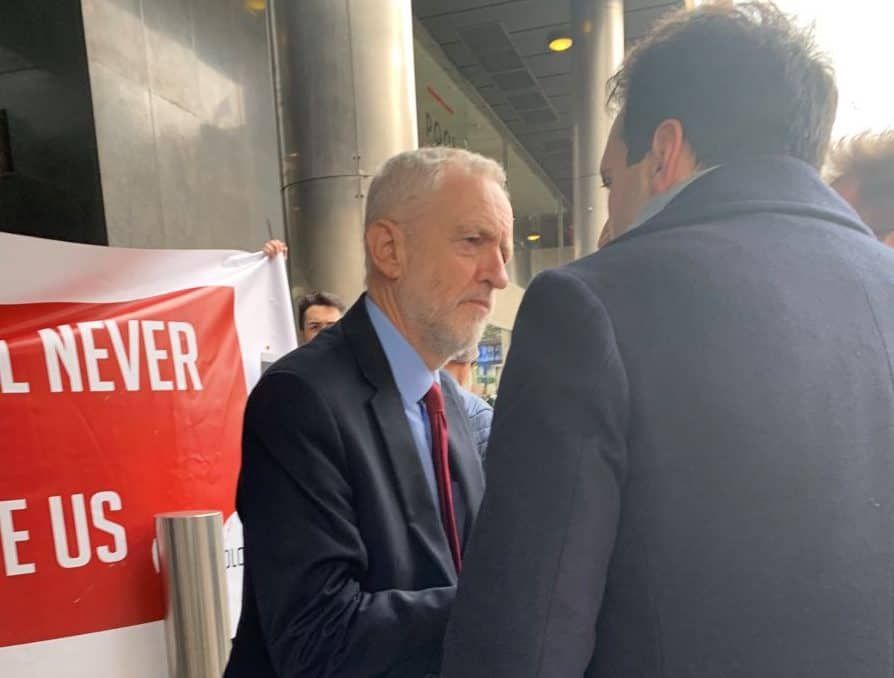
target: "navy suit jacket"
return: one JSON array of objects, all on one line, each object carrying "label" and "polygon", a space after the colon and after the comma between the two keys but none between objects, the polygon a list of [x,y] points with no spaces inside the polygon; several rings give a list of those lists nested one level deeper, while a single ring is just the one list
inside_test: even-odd
[{"label": "navy suit jacket", "polygon": [[[245,415],[242,462],[236,506],[243,523],[246,555],[243,606],[226,678],[420,678],[438,671],[444,629],[455,593],[456,573],[435,502],[428,487],[392,373],[361,298],[337,325],[271,366],[250,396]],[[449,437],[449,456],[462,539],[468,535],[484,490],[482,468],[455,383],[442,373]]]},{"label": "navy suit jacket", "polygon": [[488,488],[468,551],[445,646],[444,678],[878,678],[892,674],[894,526],[894,251],[880,245],[852,211],[805,163],[778,156],[719,167],[686,188],[658,215],[591,256],[539,276],[526,291],[497,400],[486,466]]}]

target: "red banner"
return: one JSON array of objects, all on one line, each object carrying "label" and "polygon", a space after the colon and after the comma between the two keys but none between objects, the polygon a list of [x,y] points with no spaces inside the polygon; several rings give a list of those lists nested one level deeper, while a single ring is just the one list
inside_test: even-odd
[{"label": "red banner", "polygon": [[0,597],[5,611],[15,611],[14,623],[8,616],[0,626],[0,647],[139,624],[163,618],[161,582],[152,561],[153,513],[192,508],[221,510],[225,517],[231,513],[239,462],[241,415],[246,397],[246,382],[235,324],[233,288],[204,286],[122,303],[30,303],[0,305],[0,444],[4,469],[0,476]]}]

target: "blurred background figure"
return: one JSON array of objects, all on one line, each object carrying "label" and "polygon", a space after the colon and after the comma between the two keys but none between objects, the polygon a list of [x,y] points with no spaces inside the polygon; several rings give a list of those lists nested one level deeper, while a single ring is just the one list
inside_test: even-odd
[{"label": "blurred background figure", "polygon": [[477,362],[478,351],[477,346],[472,346],[457,354],[442,368],[456,379],[461,388],[460,393],[463,399],[463,403],[480,456],[484,461],[487,444],[490,434],[493,411],[491,405],[473,391],[473,377]]},{"label": "blurred background figure", "polygon": [[336,295],[322,291],[314,291],[298,299],[299,336],[301,345],[309,343],[321,332],[337,323],[342,317],[345,311],[345,305]]},{"label": "blurred background figure", "polygon": [[894,247],[894,128],[877,134],[866,132],[841,140],[832,148],[827,162],[826,173],[832,186],[854,209],[880,240],[889,246]]},{"label": "blurred background figure", "polygon": [[464,350],[456,355],[447,363],[443,369],[452,375],[460,386],[469,391],[474,391],[473,381],[474,373],[477,363],[478,350],[476,345]]}]

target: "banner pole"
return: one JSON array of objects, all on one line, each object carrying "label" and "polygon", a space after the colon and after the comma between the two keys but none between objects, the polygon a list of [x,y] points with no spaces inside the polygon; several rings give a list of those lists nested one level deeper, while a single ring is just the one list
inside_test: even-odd
[{"label": "banner pole", "polygon": [[157,514],[155,518],[159,552],[159,558],[165,593],[165,631],[170,678],[220,678],[226,665],[230,649],[230,629],[224,569],[224,551],[222,513],[215,511],[183,511]]}]

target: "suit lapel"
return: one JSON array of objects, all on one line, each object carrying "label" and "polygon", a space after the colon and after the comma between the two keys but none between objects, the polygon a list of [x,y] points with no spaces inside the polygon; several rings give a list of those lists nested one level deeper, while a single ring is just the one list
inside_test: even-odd
[{"label": "suit lapel", "polygon": [[462,494],[464,513],[462,525],[462,537],[464,546],[470,535],[484,492],[484,477],[480,459],[470,430],[468,415],[451,379],[442,372],[441,381],[445,397],[445,409],[448,422],[449,452],[451,476]]},{"label": "suit lapel", "polygon": [[407,422],[402,400],[383,350],[366,311],[364,294],[352,307],[341,322],[362,372],[376,390],[369,403],[384,442],[384,452],[390,460],[394,473],[395,484],[410,532],[448,580],[455,583],[457,576],[436,504],[433,499],[418,456],[418,452]]}]

